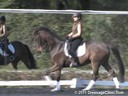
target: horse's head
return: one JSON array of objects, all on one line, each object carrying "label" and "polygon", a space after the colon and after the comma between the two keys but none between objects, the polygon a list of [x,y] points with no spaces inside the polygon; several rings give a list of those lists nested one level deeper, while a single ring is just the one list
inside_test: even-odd
[{"label": "horse's head", "polygon": [[36,44],[36,48],[38,52],[42,52],[44,49],[45,48],[46,49],[47,47],[49,51],[50,50],[55,49],[53,48],[57,46],[55,45],[61,43],[62,40],[53,32],[48,28],[44,27],[42,27],[38,29],[34,32],[34,38],[36,43],[34,44]]},{"label": "horse's head", "polygon": [[44,46],[46,43],[46,42],[42,36],[41,32],[39,31],[35,31],[34,34],[34,39],[37,52],[41,52],[44,51]]}]

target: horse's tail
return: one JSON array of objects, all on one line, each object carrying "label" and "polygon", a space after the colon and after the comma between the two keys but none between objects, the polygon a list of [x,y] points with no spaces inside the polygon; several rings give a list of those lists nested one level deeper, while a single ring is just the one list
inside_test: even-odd
[{"label": "horse's tail", "polygon": [[30,62],[31,66],[31,69],[36,69],[37,68],[35,59],[34,58],[30,50],[27,45],[24,44],[28,52]]},{"label": "horse's tail", "polygon": [[122,59],[121,58],[120,53],[117,47],[113,45],[109,45],[109,48],[112,52],[116,58],[117,59],[117,63],[119,67],[119,76],[120,82],[124,82],[125,80],[124,81],[125,70]]}]

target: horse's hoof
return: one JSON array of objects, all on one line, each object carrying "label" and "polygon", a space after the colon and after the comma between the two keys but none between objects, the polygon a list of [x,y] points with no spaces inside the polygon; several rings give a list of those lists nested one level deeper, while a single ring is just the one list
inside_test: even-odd
[{"label": "horse's hoof", "polygon": [[51,90],[51,92],[55,92],[60,91],[60,88],[55,88]]},{"label": "horse's hoof", "polygon": [[82,90],[82,91],[86,91],[90,90],[85,88],[83,89]]}]

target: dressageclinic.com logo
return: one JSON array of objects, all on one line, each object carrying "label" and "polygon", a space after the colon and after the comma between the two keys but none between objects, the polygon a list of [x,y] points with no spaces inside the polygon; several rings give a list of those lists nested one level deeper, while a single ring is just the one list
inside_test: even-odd
[{"label": "dressageclinic.com logo", "polygon": [[87,90],[89,91],[84,90],[80,90],[78,91],[74,91],[74,94],[81,95],[99,95],[97,96],[101,95],[99,96],[108,95],[118,95],[116,96],[120,95],[124,95],[125,93],[125,91],[121,90],[101,90],[103,91],[97,90]]}]

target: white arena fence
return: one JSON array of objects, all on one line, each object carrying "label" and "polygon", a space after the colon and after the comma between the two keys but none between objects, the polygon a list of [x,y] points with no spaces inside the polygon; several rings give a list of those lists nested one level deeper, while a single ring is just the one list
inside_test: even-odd
[{"label": "white arena fence", "polygon": [[[47,78],[46,80],[32,80],[26,81],[28,80],[14,81],[0,81],[0,86],[53,86],[57,83],[55,82],[57,81],[53,80]],[[88,84],[90,80],[85,80],[77,78],[73,78],[72,80],[62,80],[60,81],[60,85],[64,86],[67,85],[65,86],[70,86],[70,88],[80,88],[84,87]],[[95,85],[102,86],[115,86],[114,82],[112,81],[96,81]],[[128,87],[128,82],[123,82],[125,83],[120,83],[120,86],[123,87]]]},{"label": "white arena fence", "polygon": [[[36,9],[0,9],[0,13],[40,13],[55,14],[72,14],[76,12],[81,12],[83,14],[111,14],[128,15],[128,11],[102,11],[86,10],[52,10]],[[33,80],[29,81],[31,80],[27,81],[28,80],[22,81],[24,80],[20,81],[0,81],[0,86],[46,86],[55,85],[56,83],[56,81],[49,79],[51,78],[46,78],[46,80]],[[62,80],[60,81],[60,85],[67,85],[71,87],[69,88],[76,88],[83,87],[88,84],[90,80],[83,80],[78,78],[74,78],[71,80]],[[112,81],[106,81],[102,80],[104,81],[96,81],[95,85],[106,86],[115,86],[114,82]],[[120,86],[128,87],[128,82],[123,82],[125,83],[120,83]]]},{"label": "white arena fence", "polygon": [[0,9],[0,13],[42,13],[57,14],[72,14],[76,12],[81,12],[83,14],[117,14],[128,15],[128,11],[101,11],[87,10],[52,10],[38,9]]}]

